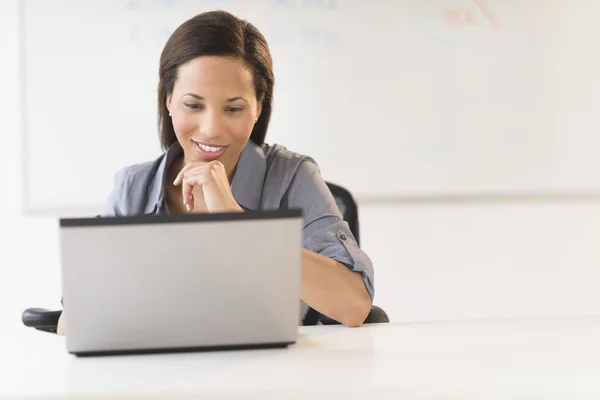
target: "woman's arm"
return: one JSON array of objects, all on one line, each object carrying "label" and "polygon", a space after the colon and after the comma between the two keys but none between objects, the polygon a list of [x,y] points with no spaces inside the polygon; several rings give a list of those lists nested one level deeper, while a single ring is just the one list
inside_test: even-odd
[{"label": "woman's arm", "polygon": [[301,284],[301,297],[305,303],[319,312],[347,326],[353,327],[360,326],[366,318],[371,309],[371,298],[367,290],[361,273],[352,271],[346,266],[326,256],[308,250],[303,248],[302,259]]},{"label": "woman's arm", "polygon": [[348,225],[344,220],[336,203],[315,162],[309,158],[302,161],[294,175],[282,201],[282,206],[286,208],[299,208],[303,210],[304,221],[303,238],[304,243],[301,279],[301,300],[320,313],[347,326],[358,326],[364,322],[370,310],[374,293],[374,273],[371,260],[359,247]]}]

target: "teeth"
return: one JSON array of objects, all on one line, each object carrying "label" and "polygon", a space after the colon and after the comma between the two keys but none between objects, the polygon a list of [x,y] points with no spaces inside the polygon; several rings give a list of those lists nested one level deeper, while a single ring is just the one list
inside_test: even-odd
[{"label": "teeth", "polygon": [[198,143],[198,146],[205,151],[212,152],[216,152],[220,151],[225,147],[216,147],[208,146],[201,144]]}]

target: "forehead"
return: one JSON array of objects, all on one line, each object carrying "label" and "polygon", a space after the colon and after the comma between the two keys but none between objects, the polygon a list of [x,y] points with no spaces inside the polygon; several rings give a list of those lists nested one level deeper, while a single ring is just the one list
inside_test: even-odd
[{"label": "forehead", "polygon": [[178,86],[184,90],[193,90],[198,92],[211,91],[219,91],[228,92],[232,90],[239,91],[254,91],[252,73],[250,69],[243,61],[237,58],[212,56],[202,56],[191,60],[178,68],[178,76],[175,85],[175,91]]}]

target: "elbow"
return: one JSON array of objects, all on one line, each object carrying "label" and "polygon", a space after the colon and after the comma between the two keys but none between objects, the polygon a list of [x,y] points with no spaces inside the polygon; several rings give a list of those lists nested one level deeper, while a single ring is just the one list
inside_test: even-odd
[{"label": "elbow", "polygon": [[352,306],[348,308],[344,314],[344,316],[340,322],[344,325],[348,327],[358,327],[362,325],[367,318],[370,312],[371,308],[371,299],[367,292],[365,296],[361,296]]},{"label": "elbow", "polygon": [[64,336],[65,334],[64,322],[65,320],[65,312],[63,311],[59,317],[59,319],[57,325],[57,335]]}]

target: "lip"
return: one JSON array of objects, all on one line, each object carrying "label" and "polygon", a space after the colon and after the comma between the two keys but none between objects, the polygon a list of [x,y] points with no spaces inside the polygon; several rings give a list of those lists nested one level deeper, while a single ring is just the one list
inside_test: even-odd
[{"label": "lip", "polygon": [[[202,159],[206,161],[210,161],[218,159],[219,157],[223,155],[229,146],[222,146],[214,144],[199,142],[192,140],[195,149],[202,158]],[[201,145],[215,147],[224,147],[220,151],[212,152],[206,151],[199,146]]]}]

